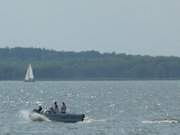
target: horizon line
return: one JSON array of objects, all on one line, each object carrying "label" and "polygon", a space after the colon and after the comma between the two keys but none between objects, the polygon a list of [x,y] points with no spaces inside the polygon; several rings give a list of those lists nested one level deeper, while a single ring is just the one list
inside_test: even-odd
[{"label": "horizon line", "polygon": [[147,56],[152,57],[175,57],[180,58],[180,56],[174,55],[159,55],[145,54],[129,53],[123,52],[109,51],[110,52],[106,51],[102,51],[93,49],[82,50],[76,51],[78,50],[62,50],[51,48],[42,47],[32,46],[24,47],[26,46],[16,46],[12,47],[6,46],[4,47],[0,47],[0,49],[7,49],[5,48],[10,49],[20,48],[27,49],[38,49],[51,51],[60,52],[73,52],[75,53],[88,52],[92,51],[97,52],[101,54],[113,54],[118,55],[122,54],[134,56],[145,56],[149,57]]}]

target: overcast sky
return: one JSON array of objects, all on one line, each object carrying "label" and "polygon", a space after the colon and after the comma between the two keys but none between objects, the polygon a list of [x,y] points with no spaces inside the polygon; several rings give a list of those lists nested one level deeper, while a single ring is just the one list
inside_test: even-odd
[{"label": "overcast sky", "polygon": [[5,47],[7,46],[12,47],[16,46],[49,48],[52,49],[70,51],[93,50],[97,50],[103,52],[112,52],[134,54],[165,55],[171,55],[180,56],[180,0],[0,0],[0,47]]}]

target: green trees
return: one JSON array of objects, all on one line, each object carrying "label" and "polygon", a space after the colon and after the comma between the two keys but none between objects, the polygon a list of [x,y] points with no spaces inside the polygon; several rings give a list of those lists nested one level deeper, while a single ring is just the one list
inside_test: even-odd
[{"label": "green trees", "polygon": [[57,80],[92,79],[96,80],[97,79],[180,79],[180,58],[176,57],[155,57],[147,56],[133,55],[110,53],[100,53],[96,51],[71,52],[67,52],[50,50],[35,48],[22,48],[19,47],[15,48],[0,48],[0,80],[23,80],[24,78],[26,68],[29,63],[31,63],[33,67],[36,80]]}]

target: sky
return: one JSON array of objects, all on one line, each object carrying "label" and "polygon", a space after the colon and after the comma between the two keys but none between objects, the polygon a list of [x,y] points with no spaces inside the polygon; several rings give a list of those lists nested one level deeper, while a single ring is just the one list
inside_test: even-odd
[{"label": "sky", "polygon": [[70,51],[75,51],[96,50],[102,52],[112,52],[132,54],[151,55],[155,56],[160,55],[171,56],[169,55],[180,56],[180,0],[0,0],[0,47],[37,47],[57,50]]}]

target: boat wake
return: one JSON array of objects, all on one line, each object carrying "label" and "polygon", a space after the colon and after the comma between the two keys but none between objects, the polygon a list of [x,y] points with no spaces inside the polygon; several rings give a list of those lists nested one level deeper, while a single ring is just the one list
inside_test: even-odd
[{"label": "boat wake", "polygon": [[157,119],[153,120],[146,120],[141,122],[144,124],[160,124],[164,123],[175,124],[180,122],[179,120],[175,119]]},{"label": "boat wake", "polygon": [[33,112],[33,113],[30,111],[25,110],[21,110],[20,113],[20,114],[22,117],[23,118],[28,121],[50,121],[48,118],[43,115],[36,113]]},{"label": "boat wake", "polygon": [[26,110],[22,110],[19,112],[19,116],[25,120],[27,121],[31,121],[29,117],[30,111]]}]

